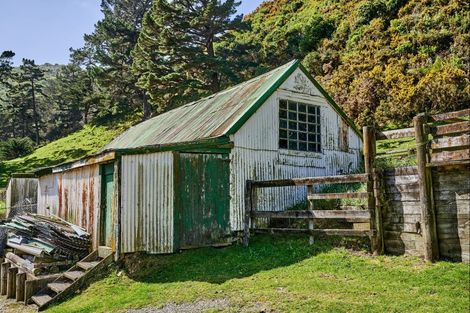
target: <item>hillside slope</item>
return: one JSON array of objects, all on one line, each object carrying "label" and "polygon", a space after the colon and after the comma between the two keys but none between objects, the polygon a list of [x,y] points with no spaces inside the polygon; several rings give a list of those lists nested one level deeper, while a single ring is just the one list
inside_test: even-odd
[{"label": "hillside slope", "polygon": [[109,126],[95,126],[87,125],[82,129],[68,136],[52,142],[37,149],[32,153],[24,157],[6,161],[0,163],[0,188],[5,187],[12,173],[26,173],[32,170],[40,168],[59,164],[65,162],[76,160],[88,155],[95,153],[127,128],[130,124],[124,123],[119,125]]},{"label": "hillside slope", "polygon": [[336,1],[322,0],[272,0],[264,3],[247,18],[251,23],[251,31],[237,35],[238,43],[254,46],[259,62],[270,68],[295,58],[303,59],[304,64],[343,108],[360,125],[376,120],[381,126],[392,127],[409,123],[415,113],[424,111],[439,112],[456,110],[467,106],[470,101],[470,6],[469,1],[453,0],[444,1],[422,0],[368,0],[354,1],[340,0]]}]

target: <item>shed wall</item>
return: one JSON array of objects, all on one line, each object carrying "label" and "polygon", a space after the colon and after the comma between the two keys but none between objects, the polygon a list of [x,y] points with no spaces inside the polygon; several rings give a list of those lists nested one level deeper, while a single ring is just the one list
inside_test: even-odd
[{"label": "shed wall", "polygon": [[50,174],[39,178],[38,191],[38,213],[45,215],[56,215],[72,223],[82,227],[92,234],[94,247],[98,247],[98,228],[100,201],[101,181],[99,168],[99,164],[94,164],[62,172]]},{"label": "shed wall", "polygon": [[173,164],[174,160],[172,152],[158,153],[122,156],[121,191],[121,245],[122,253],[145,251],[149,253],[170,253],[174,251],[174,242],[173,238],[174,228],[174,193]]},{"label": "shed wall", "polygon": [[[346,129],[341,118],[306,76],[298,69],[289,78],[243,126],[233,137],[234,147],[231,154],[231,223],[233,232],[243,230],[244,204],[244,197],[246,180],[260,180],[343,174],[357,169],[360,165],[362,144],[361,138],[357,135],[351,127],[347,127],[347,146],[344,139]],[[321,137],[322,153],[279,150],[279,108],[278,104],[280,99],[286,99],[320,106],[321,114]],[[306,188],[302,187],[281,188],[265,189],[257,193],[257,210],[282,210],[306,199]]]}]

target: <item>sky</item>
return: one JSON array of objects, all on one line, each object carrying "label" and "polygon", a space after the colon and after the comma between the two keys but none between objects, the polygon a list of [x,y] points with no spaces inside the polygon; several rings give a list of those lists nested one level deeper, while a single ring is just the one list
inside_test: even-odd
[{"label": "sky", "polygon": [[[14,61],[17,66],[23,58],[34,59],[37,64],[49,63],[67,64],[69,59],[69,48],[80,48],[83,44],[83,34],[92,32],[96,22],[102,18],[100,10],[100,0],[0,0],[0,51],[11,50],[16,53]],[[246,14],[254,10],[263,0],[242,0],[239,10],[240,13]]]}]

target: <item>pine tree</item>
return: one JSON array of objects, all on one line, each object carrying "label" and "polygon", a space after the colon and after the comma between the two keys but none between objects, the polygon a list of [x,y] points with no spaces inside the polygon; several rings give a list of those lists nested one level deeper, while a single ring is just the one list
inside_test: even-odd
[{"label": "pine tree", "polygon": [[152,0],[102,0],[101,8],[104,18],[96,24],[94,32],[84,36],[85,45],[82,49],[72,50],[72,59],[85,67],[96,85],[95,91],[101,99],[100,115],[127,113],[142,110],[147,117],[150,113],[148,103],[144,92],[136,86],[137,78],[130,70],[132,63],[131,52],[137,41],[144,15],[151,7]]},{"label": "pine tree", "polygon": [[141,33],[136,47],[133,52],[134,62],[133,67],[134,71],[139,77],[138,85],[145,89],[151,101],[160,112],[180,105],[218,91],[237,80],[236,64],[232,62],[227,62],[227,55],[218,51],[218,44],[230,36],[230,32],[243,28],[242,15],[234,16],[241,1],[229,0],[224,1],[218,0],[155,0],[149,13],[145,16]]},{"label": "pine tree", "polygon": [[39,144],[41,140],[40,133],[40,120],[41,118],[38,111],[38,95],[43,95],[42,90],[43,87],[41,83],[44,76],[44,71],[40,67],[36,65],[34,60],[27,59],[23,59],[22,64],[20,67],[20,73],[18,79],[22,93],[24,97],[23,101],[23,105],[27,105],[32,111],[32,118],[34,126],[34,135],[36,144]]}]

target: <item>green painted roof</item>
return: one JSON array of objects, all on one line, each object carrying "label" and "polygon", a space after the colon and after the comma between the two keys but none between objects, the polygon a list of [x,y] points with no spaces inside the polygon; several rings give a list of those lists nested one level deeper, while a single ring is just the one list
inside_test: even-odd
[{"label": "green painted roof", "polygon": [[[276,69],[245,82],[210,96],[164,113],[134,126],[116,138],[102,149],[104,150],[133,149],[151,146],[187,143],[234,134],[246,121],[300,65],[299,60],[294,60]],[[340,108],[334,104],[335,110]],[[344,112],[340,111],[341,115],[344,116]]]}]

